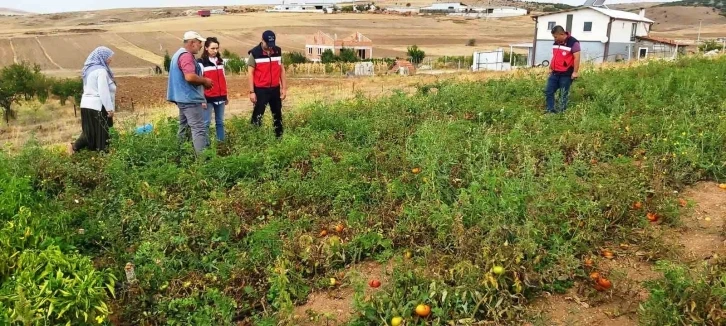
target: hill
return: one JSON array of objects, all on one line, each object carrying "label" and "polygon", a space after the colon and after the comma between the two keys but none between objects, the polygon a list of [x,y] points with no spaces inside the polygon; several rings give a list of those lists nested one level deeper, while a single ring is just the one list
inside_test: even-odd
[{"label": "hill", "polygon": [[33,14],[31,13],[23,11],[7,8],[0,8],[0,16],[25,16]]},{"label": "hill", "polygon": [[712,8],[716,11],[719,11],[720,15],[726,16],[726,6],[722,0],[718,2],[711,0],[685,0],[683,1],[679,1],[661,4],[660,7],[665,7],[680,6],[685,7],[689,6],[694,7],[705,7]]}]

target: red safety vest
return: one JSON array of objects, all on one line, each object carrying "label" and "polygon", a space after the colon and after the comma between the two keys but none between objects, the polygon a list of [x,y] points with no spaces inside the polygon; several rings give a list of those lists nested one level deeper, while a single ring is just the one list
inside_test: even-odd
[{"label": "red safety vest", "polygon": [[553,53],[552,60],[550,64],[551,70],[558,73],[570,73],[574,72],[574,55],[572,49],[578,40],[568,34],[568,36],[564,43],[565,44],[560,44],[555,41],[553,48]]},{"label": "red safety vest", "polygon": [[280,83],[282,68],[282,51],[280,47],[275,47],[269,52],[265,52],[260,44],[258,46],[250,50],[248,53],[252,55],[255,60],[254,75],[253,73],[254,86],[257,88],[270,88],[279,87]]},{"label": "red safety vest", "polygon": [[201,66],[203,73],[203,77],[211,79],[213,82],[213,87],[210,89],[205,89],[205,97],[208,102],[222,102],[227,100],[227,82],[223,62],[218,58],[217,62],[212,62],[208,59],[200,58],[197,63]]}]

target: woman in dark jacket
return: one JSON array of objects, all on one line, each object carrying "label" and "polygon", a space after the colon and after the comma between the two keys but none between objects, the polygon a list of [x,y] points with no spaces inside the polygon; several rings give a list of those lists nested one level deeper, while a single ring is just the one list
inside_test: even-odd
[{"label": "woman in dark jacket", "polygon": [[225,106],[229,103],[227,95],[227,85],[224,67],[224,63],[219,53],[219,41],[214,37],[208,37],[205,43],[205,48],[198,62],[203,71],[203,77],[213,80],[213,87],[205,90],[205,95],[207,102],[207,107],[203,114],[208,131],[211,121],[211,115],[213,110],[215,116],[216,136],[218,141],[223,141],[225,137],[224,120],[224,114]]}]

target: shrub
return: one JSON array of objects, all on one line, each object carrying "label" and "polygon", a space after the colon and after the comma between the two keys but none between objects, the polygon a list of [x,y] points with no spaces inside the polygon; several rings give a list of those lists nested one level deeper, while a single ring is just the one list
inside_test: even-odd
[{"label": "shrub", "polygon": [[82,79],[78,78],[72,78],[66,79],[54,80],[51,85],[51,93],[59,98],[61,105],[65,105],[68,98],[72,97],[76,105],[80,105],[80,101],[83,93],[83,83]]},{"label": "shrub", "polygon": [[45,77],[40,73],[40,68],[37,64],[32,66],[26,62],[18,63],[3,67],[0,71],[0,106],[3,110],[5,120],[8,124],[10,119],[15,117],[15,113],[12,109],[11,106],[21,100],[30,100],[39,93],[43,97],[47,98],[47,92],[43,89],[39,89],[38,87],[44,88],[48,86],[44,81],[40,82],[41,79],[45,81]]},{"label": "shrub", "polygon": [[222,57],[226,58],[225,65],[225,71],[230,73],[241,74],[247,71],[247,64],[245,58],[241,58],[240,56],[235,53],[232,53],[226,50],[225,50]]},{"label": "shrub", "polygon": [[283,63],[287,65],[292,64],[299,64],[308,63],[309,61],[305,55],[303,53],[295,51],[296,52],[291,52],[283,53],[283,57],[282,59]]},{"label": "shrub", "polygon": [[[170,71],[170,67],[172,59],[167,50],[165,53],[163,61],[163,65],[164,69],[167,73]],[[227,57],[226,54],[225,57]]]},{"label": "shrub", "polygon": [[327,49],[322,53],[321,58],[321,63],[326,64],[335,62],[339,59],[338,58],[331,49]]},{"label": "shrub", "polygon": [[715,41],[716,40],[708,40],[703,43],[703,44],[699,45],[699,51],[702,52],[709,52],[714,50],[723,51],[723,44]]},{"label": "shrub", "polygon": [[418,64],[422,63],[424,58],[425,58],[425,53],[423,50],[419,49],[417,45],[414,45],[407,48],[407,55],[411,58],[411,62],[417,64]]},{"label": "shrub", "polygon": [[337,61],[350,63],[359,61],[359,59],[357,55],[355,50],[351,48],[341,48],[340,53],[337,59],[339,59]]},{"label": "shrub", "polygon": [[44,250],[25,250],[17,259],[17,270],[12,278],[2,284],[0,291],[0,302],[10,309],[0,311],[6,320],[19,321],[26,325],[47,323],[56,324],[91,325],[101,323],[106,319],[110,312],[106,302],[114,292],[114,277],[109,274],[97,272],[88,258],[74,254],[66,255],[61,252],[58,247],[52,246]]}]

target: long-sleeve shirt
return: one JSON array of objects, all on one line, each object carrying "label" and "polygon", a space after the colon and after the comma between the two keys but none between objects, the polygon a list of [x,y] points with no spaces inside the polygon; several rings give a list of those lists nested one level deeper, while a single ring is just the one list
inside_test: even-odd
[{"label": "long-sleeve shirt", "polygon": [[84,85],[84,90],[80,104],[81,108],[86,108],[101,111],[103,107],[107,111],[115,111],[115,105],[116,85],[110,79],[106,70],[102,69],[98,69],[91,72],[87,77],[86,83]]}]

